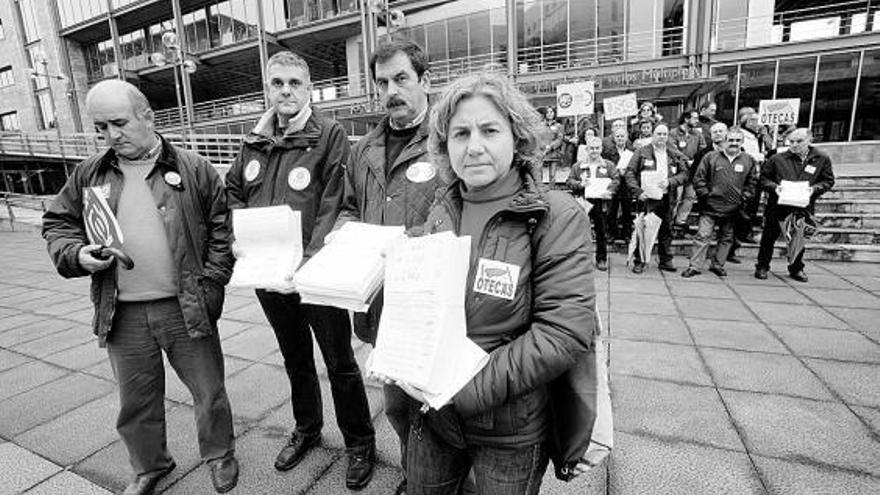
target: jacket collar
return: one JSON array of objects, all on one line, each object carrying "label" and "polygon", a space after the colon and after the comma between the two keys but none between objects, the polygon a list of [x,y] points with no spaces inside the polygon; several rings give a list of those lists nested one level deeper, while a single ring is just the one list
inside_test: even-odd
[{"label": "jacket collar", "polygon": [[[363,138],[365,142],[364,154],[367,159],[368,165],[373,174],[377,177],[385,178],[387,176],[386,171],[387,166],[389,172],[398,164],[406,161],[421,153],[421,151],[414,152],[410,145],[405,146],[393,164],[385,164],[385,144],[386,134],[390,129],[390,124],[389,117],[385,115],[375,129]],[[419,126],[415,136],[411,139],[410,144],[421,142],[427,138],[429,129],[429,119],[425,118]],[[378,182],[384,184],[384,179]]]},{"label": "jacket collar", "polygon": [[275,131],[277,120],[277,114],[274,108],[271,108],[264,113],[254,128],[244,139],[245,144],[258,146],[270,144],[279,144],[284,145],[292,138],[304,133],[309,134],[320,134],[315,118],[315,114],[310,106],[305,106],[298,115],[290,120],[289,126],[285,131],[283,135],[279,137],[275,136]]},{"label": "jacket collar", "polygon": [[[157,137],[161,140],[161,151],[152,170],[148,173],[148,177],[158,168],[179,172],[179,168],[177,164],[178,158],[178,153],[172,144],[165,139],[162,135],[157,133]],[[109,168],[113,168],[119,171],[119,159],[114,150],[110,147],[101,158],[98,166],[99,172],[104,173]]]},{"label": "jacket collar", "polygon": [[[501,211],[511,212],[516,214],[542,216],[549,211],[549,204],[546,193],[546,188],[538,183],[535,173],[540,173],[540,168],[525,163],[513,164],[519,172],[521,181],[521,186],[517,193],[513,196],[508,204]],[[460,212],[462,207],[461,186],[461,179],[455,178],[446,188],[443,197],[455,207],[456,211]]]}]

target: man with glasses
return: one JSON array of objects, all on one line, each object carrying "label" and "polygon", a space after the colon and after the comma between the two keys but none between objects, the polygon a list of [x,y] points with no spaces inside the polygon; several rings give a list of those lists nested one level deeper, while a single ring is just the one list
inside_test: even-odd
[{"label": "man with glasses", "polygon": [[720,277],[726,276],[724,265],[733,240],[735,220],[742,205],[755,195],[757,180],[757,166],[755,161],[749,154],[742,152],[743,134],[741,129],[734,127],[727,131],[722,150],[708,153],[700,162],[694,175],[694,188],[702,207],[699,222],[699,229],[694,241],[694,246],[688,268],[682,272],[682,276],[688,278],[700,274],[705,264],[711,236],[716,225],[719,229],[717,248],[708,270]]}]

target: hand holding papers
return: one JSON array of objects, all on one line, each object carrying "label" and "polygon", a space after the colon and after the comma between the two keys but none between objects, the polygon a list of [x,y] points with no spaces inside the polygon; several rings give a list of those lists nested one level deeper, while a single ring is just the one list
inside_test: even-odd
[{"label": "hand holding papers", "polygon": [[649,199],[660,200],[663,196],[665,188],[666,174],[664,171],[643,171],[641,174],[641,187],[643,191]]},{"label": "hand holding papers", "polygon": [[792,181],[782,180],[778,190],[779,199],[777,204],[805,208],[809,203],[812,190],[808,181]]},{"label": "hand holding papers", "polygon": [[590,199],[605,199],[609,198],[608,189],[611,183],[611,178],[593,178],[589,179],[584,190],[584,197]]},{"label": "hand holding papers", "polygon": [[236,263],[230,283],[234,287],[250,287],[289,292],[293,290],[291,276],[301,262],[303,253],[300,212],[292,211],[288,205],[233,210],[233,227],[236,239],[236,250],[241,256]]},{"label": "hand holding papers", "polygon": [[380,323],[376,347],[369,368],[370,372],[404,383],[419,390],[429,406],[438,409],[447,403],[488,362],[488,354],[466,337],[466,321],[464,309],[466,282],[469,265],[470,237],[457,237],[449,232],[399,241],[389,250],[385,280],[384,307]]},{"label": "hand holding papers", "polygon": [[304,303],[328,305],[359,312],[367,311],[370,303],[382,284],[385,268],[385,259],[383,255],[390,243],[401,240],[405,237],[403,226],[379,226],[349,221],[332,236],[332,242],[326,245],[302,266],[294,277],[294,282]]},{"label": "hand holding papers", "polygon": [[624,151],[620,153],[620,157],[616,166],[616,167],[621,173],[627,168],[630,161],[633,155],[633,152],[625,149]]}]

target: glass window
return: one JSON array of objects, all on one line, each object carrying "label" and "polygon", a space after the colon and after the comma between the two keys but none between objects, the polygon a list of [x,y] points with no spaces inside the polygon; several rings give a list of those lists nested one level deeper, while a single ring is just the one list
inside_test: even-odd
[{"label": "glass window", "polygon": [[726,82],[722,83],[713,90],[713,94],[712,101],[716,103],[717,109],[716,119],[726,123],[733,123],[734,119],[735,105],[735,95],[737,80],[737,65],[716,67],[712,71],[713,77],[727,77]]},{"label": "glass window", "polygon": [[571,63],[576,66],[588,66],[595,64],[597,43],[604,47],[604,40],[597,40],[597,0],[575,0],[570,3],[570,31],[571,51]]},{"label": "glass window", "polygon": [[[57,0],[58,8],[62,27],[68,27],[73,25],[106,13],[108,8],[105,0]],[[116,0],[115,7],[119,7],[120,2],[128,3],[132,0]]]},{"label": "glass window", "polygon": [[470,56],[483,55],[491,52],[491,42],[490,15],[488,11],[474,13],[468,16],[468,24],[470,51]]},{"label": "glass window", "polygon": [[795,59],[780,59],[776,95],[776,99],[791,98],[800,98],[800,107],[797,126],[808,126],[814,83],[816,57],[804,57]]},{"label": "glass window", "polygon": [[715,7],[717,14],[717,18],[714,31],[713,42],[713,47],[718,50],[731,50],[745,47],[747,27],[749,2],[743,1],[715,0]]},{"label": "glass window", "polygon": [[855,123],[853,131],[853,140],[880,140],[880,50],[870,50],[865,52],[860,80]]},{"label": "glass window", "polygon": [[14,79],[11,65],[6,67],[0,68],[0,87],[10,86],[14,85]]},{"label": "glass window", "polygon": [[437,21],[426,25],[426,48],[429,60],[434,62],[448,59],[446,39],[447,29],[446,31],[445,21]]},{"label": "glass window", "polygon": [[539,71],[540,59],[542,22],[541,15],[541,5],[538,0],[520,0],[516,5],[518,60],[519,66],[517,72],[522,73]]},{"label": "glass window", "polygon": [[452,18],[447,20],[447,29],[448,33],[447,37],[449,45],[449,58],[454,59],[468,57],[468,35],[467,18],[463,16]]},{"label": "glass window", "polygon": [[19,0],[18,4],[22,18],[25,37],[25,43],[29,43],[39,39],[40,37],[37,22],[37,17],[34,8],[34,0]]},{"label": "glass window", "polygon": [[[42,73],[46,70],[42,62],[46,59],[41,45],[36,45],[28,48],[27,50],[30,61],[30,67],[35,70]],[[35,77],[34,79],[35,89],[41,89],[47,87],[48,84],[45,77]]]},{"label": "glass window", "polygon": [[[508,44],[507,33],[506,14],[503,8],[499,9],[494,9],[490,11],[490,19],[492,35],[492,52],[498,54],[506,53]],[[496,62],[505,61],[503,56],[498,55]]]},{"label": "glass window", "polygon": [[631,61],[651,59],[660,54],[659,21],[655,21],[653,14],[655,6],[655,0],[629,0],[629,16],[627,30],[627,59]]},{"label": "glass window", "polygon": [[37,98],[39,105],[42,129],[53,129],[56,125],[54,114],[54,110],[52,106],[51,96],[48,91],[42,91],[37,94]]},{"label": "glass window", "polygon": [[337,15],[337,8],[335,0],[321,0],[322,14],[322,18],[327,18],[332,17]]},{"label": "glass window", "polygon": [[[622,62],[624,42],[624,28],[625,0],[604,0],[598,3],[598,18],[597,22],[598,32],[598,46],[600,63],[613,63]],[[576,4],[572,4],[573,9]]]},{"label": "glass window", "polygon": [[289,0],[288,20],[288,26],[294,26],[302,24],[306,21],[305,6],[305,0]]},{"label": "glass window", "polygon": [[812,129],[816,141],[844,141],[848,140],[853,101],[855,96],[855,85],[858,74],[859,52],[852,52],[839,54],[822,55],[820,60]]},{"label": "glass window", "polygon": [[665,0],[664,4],[663,21],[662,48],[662,55],[666,56],[682,54],[684,34],[683,28],[684,22],[684,0]]},{"label": "glass window", "polygon": [[358,4],[357,0],[338,0],[338,4],[339,14],[344,13],[357,12],[358,8]]},{"label": "glass window", "polygon": [[543,32],[543,70],[552,70],[566,67],[567,59],[568,24],[568,2],[564,0],[542,0]]},{"label": "glass window", "polygon": [[[776,61],[769,61],[742,65],[739,85],[739,108],[750,107],[758,110],[760,99],[773,99],[773,87]],[[731,118],[725,122],[733,123],[732,109],[731,111]],[[717,112],[721,113],[723,109],[719,103]]]},{"label": "glass window", "polygon": [[19,118],[17,112],[11,112],[0,115],[0,130],[5,131],[19,131],[21,127],[20,126]]}]

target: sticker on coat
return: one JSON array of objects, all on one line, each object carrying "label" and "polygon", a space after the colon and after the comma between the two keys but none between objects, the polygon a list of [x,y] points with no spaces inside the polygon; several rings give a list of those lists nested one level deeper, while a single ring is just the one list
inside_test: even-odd
[{"label": "sticker on coat", "polygon": [[259,174],[261,168],[261,164],[258,160],[254,159],[249,162],[245,168],[244,177],[247,182],[251,182],[256,179]]},{"label": "sticker on coat", "polygon": [[417,162],[410,164],[406,171],[406,175],[407,179],[414,183],[424,183],[434,178],[436,174],[436,170],[432,164],[428,162]]},{"label": "sticker on coat", "polygon": [[164,174],[164,179],[167,184],[173,187],[177,187],[181,185],[181,176],[177,172],[169,171]]},{"label": "sticker on coat", "polygon": [[515,265],[485,258],[480,258],[478,265],[473,288],[473,292],[510,300],[514,299],[519,278],[520,267]]},{"label": "sticker on coat", "polygon": [[816,170],[816,167],[812,165],[807,165],[804,169],[805,172],[809,174],[814,174]]},{"label": "sticker on coat", "polygon": [[304,167],[297,167],[290,171],[288,178],[288,184],[291,189],[298,191],[304,190],[310,183],[311,176],[309,171]]}]

